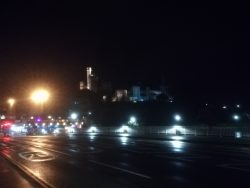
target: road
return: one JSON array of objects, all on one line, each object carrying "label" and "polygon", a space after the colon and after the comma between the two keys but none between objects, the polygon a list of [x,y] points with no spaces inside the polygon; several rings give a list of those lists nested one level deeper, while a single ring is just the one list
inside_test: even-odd
[{"label": "road", "polygon": [[10,160],[45,186],[56,187],[86,187],[115,188],[155,187],[159,188],[166,187],[234,187],[250,187],[250,148],[246,146],[226,145],[211,143],[186,142],[181,140],[181,137],[176,137],[175,140],[152,140],[129,138],[124,136],[118,137],[105,137],[92,134],[92,135],[47,136],[14,137],[2,138],[0,142],[1,155]]}]

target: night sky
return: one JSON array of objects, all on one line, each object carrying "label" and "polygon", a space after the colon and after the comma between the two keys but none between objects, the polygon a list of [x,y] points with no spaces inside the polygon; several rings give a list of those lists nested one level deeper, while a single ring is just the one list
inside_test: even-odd
[{"label": "night sky", "polygon": [[197,101],[214,101],[223,103],[229,101],[249,104],[250,89],[249,62],[249,25],[249,5],[235,2],[212,3],[183,1],[167,1],[163,2],[151,1],[89,1],[88,3],[69,1],[48,2],[40,1],[0,3],[0,66],[1,101],[10,96],[24,99],[35,85],[42,85],[52,90],[55,96],[61,96],[60,100],[66,96],[72,95],[78,88],[79,81],[84,79],[86,66],[92,66],[101,79],[112,82],[115,87],[126,87],[130,85],[140,83],[154,86],[164,81],[173,95],[184,100]]}]

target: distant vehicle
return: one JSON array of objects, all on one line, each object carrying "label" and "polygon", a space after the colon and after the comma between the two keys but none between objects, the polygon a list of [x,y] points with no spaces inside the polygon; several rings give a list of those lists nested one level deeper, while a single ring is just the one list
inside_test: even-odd
[{"label": "distant vehicle", "polygon": [[10,130],[12,126],[14,123],[14,121],[13,120],[9,120],[5,119],[6,120],[1,120],[0,126],[1,130],[1,131],[4,135],[5,136],[10,136]]},{"label": "distant vehicle", "polygon": [[56,125],[56,126],[53,132],[55,134],[65,134],[65,129],[63,125]]}]

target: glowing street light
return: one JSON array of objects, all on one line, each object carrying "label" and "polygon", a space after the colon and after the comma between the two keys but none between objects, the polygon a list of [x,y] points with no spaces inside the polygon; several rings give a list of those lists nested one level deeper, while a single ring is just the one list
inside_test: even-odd
[{"label": "glowing street light", "polygon": [[179,115],[177,113],[174,117],[175,120],[177,121],[181,121],[182,119],[183,118]]},{"label": "glowing street light", "polygon": [[239,115],[233,115],[233,119],[237,121],[241,118],[240,117]]},{"label": "glowing street light", "polygon": [[32,101],[38,104],[42,104],[47,101],[48,101],[49,97],[49,92],[47,90],[41,89],[39,90],[37,90],[32,93],[31,97]]},{"label": "glowing street light", "polygon": [[7,101],[7,103],[11,106],[9,107],[13,107],[13,106],[15,103],[15,99],[11,98],[10,97]]},{"label": "glowing street light", "polygon": [[71,119],[76,120],[78,116],[76,113],[73,113],[70,115]]},{"label": "glowing street light", "polygon": [[137,124],[137,120],[135,116],[131,116],[128,122],[128,123],[132,125],[136,125]]},{"label": "glowing street light", "polygon": [[13,110],[12,110],[15,103],[16,102],[15,99],[11,98],[10,97],[7,101],[7,102],[9,105],[9,111],[10,115],[14,115],[12,114],[13,112]]}]

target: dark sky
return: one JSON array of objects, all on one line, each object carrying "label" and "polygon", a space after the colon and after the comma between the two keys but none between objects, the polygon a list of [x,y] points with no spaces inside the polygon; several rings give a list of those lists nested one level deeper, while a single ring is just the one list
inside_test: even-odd
[{"label": "dark sky", "polygon": [[185,1],[166,1],[162,2],[154,1],[89,1],[89,3],[69,1],[41,1],[0,3],[0,67],[1,100],[10,95],[25,97],[35,85],[45,85],[58,95],[68,96],[78,89],[78,83],[85,75],[83,71],[87,65],[93,66],[101,78],[112,81],[115,86],[125,86],[135,83],[142,83],[152,85],[159,83],[163,78],[174,95],[189,100],[229,100],[243,102],[248,102],[250,94],[249,63],[249,27],[250,23],[249,16],[249,4],[224,2],[217,3],[199,1],[195,2]]}]

